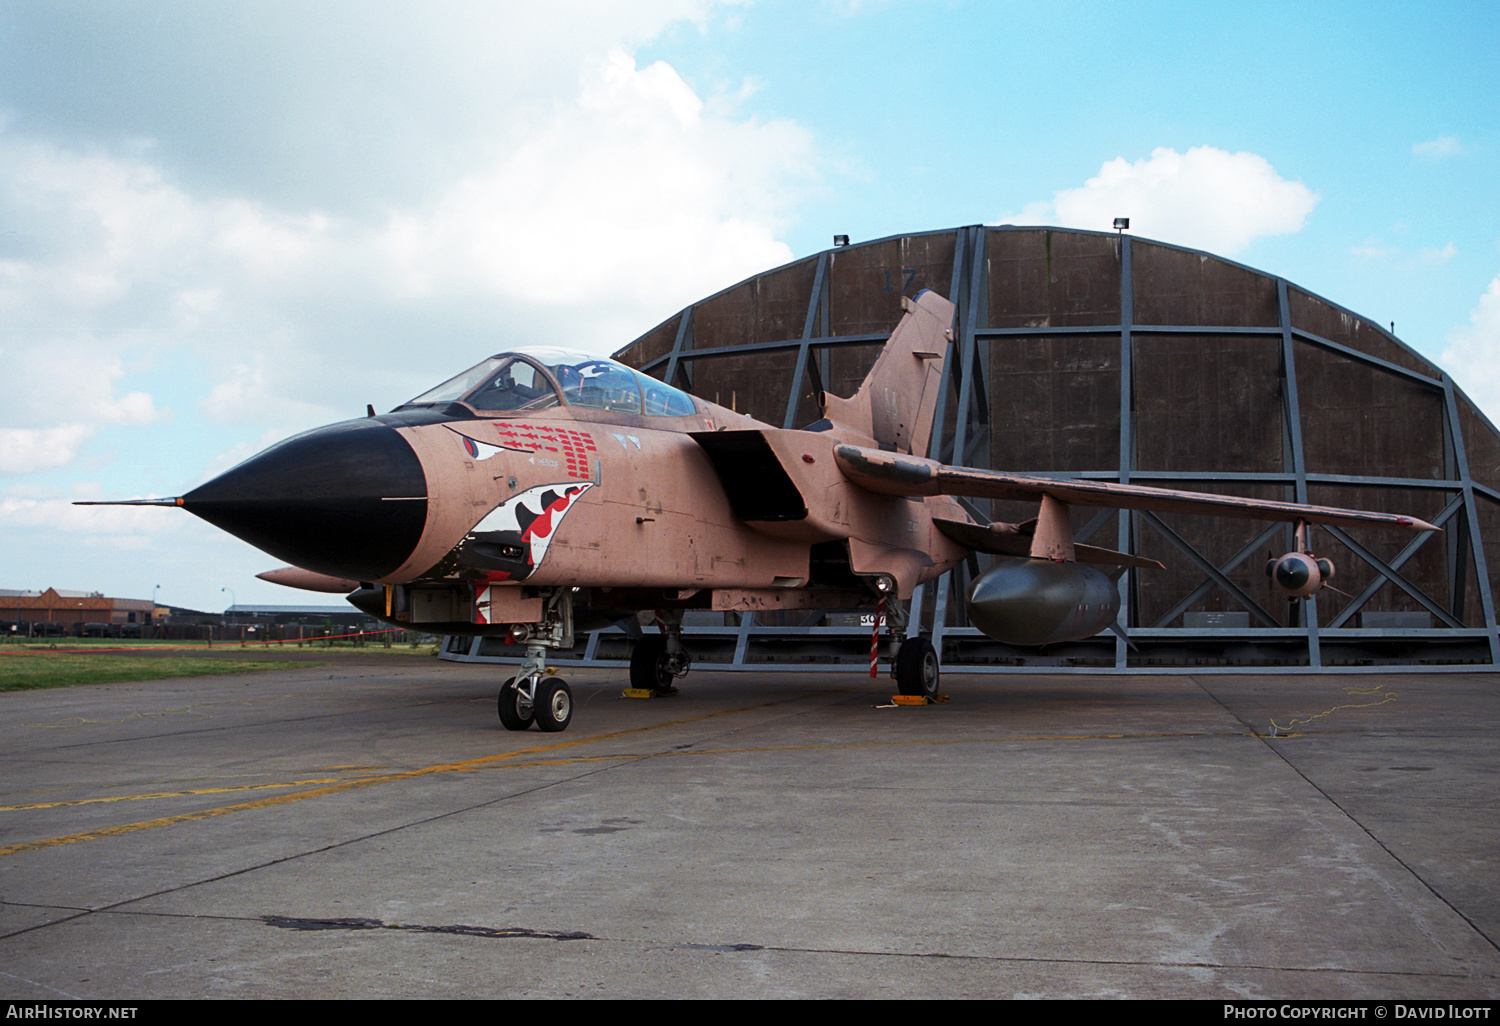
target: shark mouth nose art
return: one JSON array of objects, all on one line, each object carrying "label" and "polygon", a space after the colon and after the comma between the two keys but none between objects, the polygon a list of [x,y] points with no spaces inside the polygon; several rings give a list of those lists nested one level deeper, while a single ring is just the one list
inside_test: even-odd
[{"label": "shark mouth nose art", "polygon": [[460,560],[466,564],[489,571],[494,580],[525,580],[543,560],[560,524],[580,497],[593,486],[592,482],[565,482],[536,486],[519,493],[495,508],[476,525],[460,548]]}]

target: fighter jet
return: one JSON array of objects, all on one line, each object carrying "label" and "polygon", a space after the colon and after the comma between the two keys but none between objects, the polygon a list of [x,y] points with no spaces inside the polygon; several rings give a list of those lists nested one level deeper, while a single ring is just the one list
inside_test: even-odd
[{"label": "fighter jet", "polygon": [[[292,565],[259,576],[295,587],[346,593],[352,604],[389,623],[440,634],[503,635],[526,652],[520,671],[499,690],[498,716],[507,729],[564,730],[574,704],[567,682],[545,674],[548,651],[573,648],[576,632],[639,616],[655,624],[634,646],[629,677],[636,687],[667,693],[692,664],[680,632],[685,611],[879,610],[893,629],[892,675],[901,694],[933,697],[939,689],[939,657],[928,637],[906,634],[907,604],[918,584],[934,580],[975,551],[1006,557],[974,580],[967,597],[970,622],[995,639],[1028,647],[1088,638],[1112,626],[1121,604],[1115,577],[1128,566],[1160,566],[1149,559],[1074,542],[1068,510],[1074,505],[1235,516],[1297,523],[1298,549],[1267,565],[1273,583],[1289,597],[1312,595],[1332,573],[1332,564],[1307,552],[1308,524],[1372,524],[1420,532],[1438,528],[1412,517],[1092,481],[1056,479],[945,465],[926,458],[955,306],[934,291],[903,299],[904,316],[853,397],[819,396],[822,418],[800,430],[779,429],[699,398],[611,360],[555,347],[500,352],[388,412],[297,434],[178,498],[129,500],[125,504],[177,505]],[[957,497],[1036,501],[1036,518],[1017,524],[976,521]]]}]

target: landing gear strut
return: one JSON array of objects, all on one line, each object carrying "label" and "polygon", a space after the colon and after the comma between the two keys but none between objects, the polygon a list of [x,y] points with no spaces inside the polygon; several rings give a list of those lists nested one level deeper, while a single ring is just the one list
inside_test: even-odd
[{"label": "landing gear strut", "polygon": [[938,655],[934,646],[926,637],[916,636],[905,639],[900,645],[894,664],[894,673],[899,693],[908,696],[920,696],[930,699],[937,697],[940,673]]},{"label": "landing gear strut", "polygon": [[662,634],[643,636],[633,647],[630,663],[630,678],[632,687],[664,695],[675,693],[674,679],[685,675],[691,667],[691,659],[681,642],[682,613],[679,609],[656,612],[656,621]]},{"label": "landing gear strut", "polygon": [[571,720],[573,704],[570,686],[561,677],[544,677],[546,648],[539,644],[530,644],[521,672],[508,680],[501,688],[498,701],[498,714],[503,727],[513,731],[527,730],[534,722],[543,732],[558,732],[566,729]]},{"label": "landing gear strut", "polygon": [[513,731],[527,730],[534,722],[543,732],[559,732],[566,729],[571,721],[573,702],[570,686],[559,677],[546,677],[546,656],[549,649],[572,648],[574,641],[572,596],[570,589],[559,589],[550,598],[547,605],[547,617],[527,639],[525,659],[517,675],[507,680],[500,690],[498,701],[498,715],[503,727]]},{"label": "landing gear strut", "polygon": [[934,699],[938,694],[940,670],[937,650],[927,637],[918,635],[903,638],[909,622],[908,611],[900,598],[891,597],[882,601],[877,617],[887,613],[891,635],[891,674],[901,695]]}]

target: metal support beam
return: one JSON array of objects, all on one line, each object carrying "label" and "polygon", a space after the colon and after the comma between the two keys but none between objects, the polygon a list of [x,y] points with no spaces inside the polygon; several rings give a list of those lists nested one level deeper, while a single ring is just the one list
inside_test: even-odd
[{"label": "metal support beam", "polygon": [[[807,312],[805,319],[794,372],[790,388],[782,428],[789,429],[794,428],[804,381],[808,373],[813,333],[817,324],[817,317],[824,291],[824,282],[828,268],[828,255],[826,251],[819,256]],[[818,377],[815,367],[811,373]]]},{"label": "metal support beam", "polygon": [[[692,319],[695,307],[690,306],[682,312],[666,372],[663,379],[667,384],[691,391],[692,379],[690,364],[682,361],[683,355],[691,345],[692,335]],[[680,368],[683,375],[681,382],[677,377]]]},{"label": "metal support beam", "polygon": [[[1128,483],[1136,462],[1134,437],[1135,413],[1133,374],[1133,270],[1131,238],[1120,233],[1118,237],[1121,288],[1120,305],[1121,314],[1119,360],[1119,444],[1118,479],[1120,483]],[[1128,665],[1129,631],[1135,608],[1132,584],[1136,570],[1128,567],[1117,583],[1120,596],[1120,610],[1117,621],[1123,629],[1115,634],[1115,667],[1122,670]],[[1133,554],[1132,517],[1126,511],[1120,511],[1117,529],[1117,550]]]},{"label": "metal support beam", "polygon": [[[1219,568],[1221,574],[1226,575],[1239,567],[1244,561],[1252,556],[1264,545],[1268,545],[1273,537],[1284,529],[1282,524],[1272,524],[1259,533],[1253,540]],[[1179,616],[1183,615],[1191,606],[1208,593],[1217,582],[1212,577],[1199,585],[1153,624],[1153,628],[1165,628]]]},{"label": "metal support beam", "polygon": [[[951,352],[957,358],[951,360],[958,390],[953,443],[953,462],[966,463],[970,453],[969,427],[988,422],[987,376],[983,374],[975,353],[978,343],[975,332],[985,324],[983,287],[984,281],[985,228],[980,225],[959,229],[956,241],[951,290],[958,306],[955,317],[955,335]],[[939,580],[934,605],[932,642],[941,657],[943,633],[946,627],[948,607],[953,590],[962,586],[962,576],[950,571]],[[933,435],[935,441],[942,433],[943,421],[935,423]],[[946,403],[947,389],[941,393],[939,410]],[[987,448],[981,466],[989,464]]]},{"label": "metal support beam", "polygon": [[[1330,629],[1341,627],[1368,602],[1385,582],[1384,578],[1378,577],[1364,588],[1357,596],[1353,596],[1348,604],[1329,624]],[[1414,537],[1389,564],[1390,570],[1397,571],[1418,551],[1434,537],[1430,532],[1423,532]],[[1460,495],[1452,501],[1438,517],[1431,521],[1435,526],[1441,527],[1463,508],[1463,499]],[[1461,621],[1461,616],[1455,612],[1455,618]]]},{"label": "metal support beam", "polygon": [[[949,344],[944,363],[934,414],[927,455],[941,462],[948,462],[944,440],[949,399],[958,369],[961,349],[956,334]],[[930,632],[941,662],[941,640],[944,627],[948,596],[955,582],[951,569],[933,582],[934,592],[933,612]],[[971,242],[972,228],[960,228],[955,233],[954,257],[950,273],[950,297],[961,298],[964,294],[965,270],[968,265],[965,257]],[[908,621],[908,636],[919,629],[926,585],[921,585],[913,592],[912,613]],[[963,318],[963,311],[956,310],[954,328],[958,328]]]},{"label": "metal support beam", "polygon": [[1142,511],[1139,515],[1213,579],[1221,587],[1231,594],[1235,599],[1268,627],[1277,627],[1281,626],[1270,613],[1228,578],[1210,561],[1167,525],[1155,513]]},{"label": "metal support beam", "polygon": [[1354,539],[1343,529],[1330,525],[1323,525],[1323,529],[1333,536],[1388,580],[1404,591],[1448,627],[1459,628],[1463,626],[1451,614],[1413,585],[1366,547]]},{"label": "metal support beam", "polygon": [[740,613],[740,620],[732,663],[736,667],[742,666],[746,663],[746,659],[750,637],[757,625],[755,613],[748,611]]},{"label": "metal support beam", "polygon": [[1471,548],[1484,625],[1487,631],[1492,665],[1500,667],[1500,626],[1497,626],[1495,606],[1475,501],[1473,484],[1464,442],[1455,386],[1445,372],[1442,379],[1446,420],[1449,426],[1464,501],[1468,534],[1472,541]]},{"label": "metal support beam", "polygon": [[[1285,430],[1284,451],[1290,456],[1293,475],[1294,502],[1307,504],[1307,478],[1295,360],[1295,350],[1287,281],[1279,277],[1276,281],[1279,323],[1281,330],[1281,380]],[[1317,604],[1314,598],[1302,603],[1310,666],[1321,667],[1321,651]]]}]

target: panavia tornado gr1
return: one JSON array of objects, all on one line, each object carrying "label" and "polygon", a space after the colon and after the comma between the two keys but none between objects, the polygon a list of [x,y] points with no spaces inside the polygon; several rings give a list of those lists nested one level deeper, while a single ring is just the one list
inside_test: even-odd
[{"label": "panavia tornado gr1", "polygon": [[[1285,520],[1297,524],[1298,550],[1271,561],[1267,573],[1290,598],[1313,594],[1332,576],[1332,564],[1307,552],[1308,524],[1374,524],[1419,532],[1437,528],[1412,517],[1091,481],[1061,480],[945,465],[926,458],[955,307],[933,291],[903,300],[904,316],[853,398],[820,395],[823,418],[801,430],[779,429],[695,397],[608,359],[553,347],[499,353],[387,413],[325,427],[290,438],[178,498],[126,501],[181,507],[292,565],[260,576],[292,586],[347,594],[352,604],[390,623],[437,633],[506,635],[526,651],[521,670],[500,689],[499,718],[508,729],[564,730],[574,709],[568,684],[545,673],[547,651],[573,647],[576,631],[640,615],[658,628],[635,644],[629,673],[635,686],[663,692],[690,669],[680,630],[685,610],[884,609],[893,627],[891,672],[904,695],[936,695],[939,657],[927,637],[906,634],[906,603],[919,583],[933,580],[975,551],[1006,557],[975,580],[968,594],[969,621],[995,639],[1026,647],[1083,639],[1112,626],[1119,608],[1118,575],[1124,567],[1159,563],[1073,541],[1068,507],[1078,505]],[[1036,518],[1019,524],[975,522],[957,496],[1035,501]]]}]

